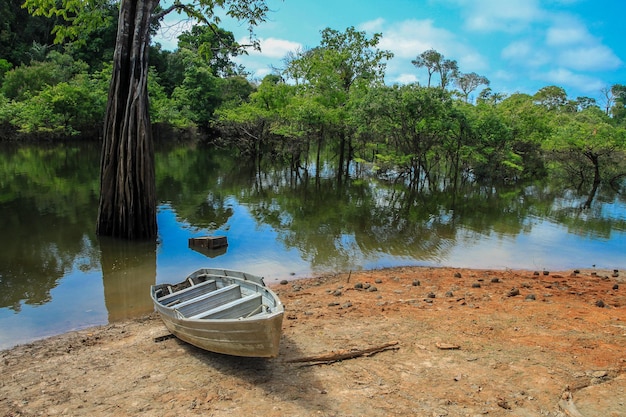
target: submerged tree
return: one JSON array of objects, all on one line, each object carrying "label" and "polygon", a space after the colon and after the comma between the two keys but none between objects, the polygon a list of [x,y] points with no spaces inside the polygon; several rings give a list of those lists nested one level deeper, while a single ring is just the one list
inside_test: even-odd
[{"label": "submerged tree", "polygon": [[[263,0],[191,0],[186,3],[176,0],[166,9],[159,8],[159,0],[120,0],[119,5],[119,15],[112,76],[105,119],[101,164],[100,182],[101,186],[97,226],[97,235],[110,236],[130,239],[153,239],[157,237],[154,161],[151,127],[148,109],[148,55],[152,25],[157,23],[170,12],[184,13],[190,18],[203,21],[218,33],[217,24],[221,21],[215,14],[215,7],[223,8],[228,16],[248,23],[251,37],[253,26],[263,21],[269,9]],[[111,0],[26,0],[24,4],[33,15],[58,16],[72,24],[67,26],[57,26],[53,31],[57,36],[56,41],[61,42],[67,38],[75,38],[82,32],[96,29],[106,16],[104,10]]]}]

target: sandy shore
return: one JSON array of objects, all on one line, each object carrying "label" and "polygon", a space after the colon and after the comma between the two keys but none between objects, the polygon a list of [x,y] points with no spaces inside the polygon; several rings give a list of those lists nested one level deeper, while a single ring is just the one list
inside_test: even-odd
[{"label": "sandy shore", "polygon": [[[202,351],[168,335],[159,317],[153,314],[135,320],[74,332],[1,351],[0,416],[135,416],[230,415],[295,416],[626,416],[626,285],[623,276],[612,277],[612,271],[567,271],[536,274],[532,271],[510,271],[407,267],[329,275],[274,286],[286,307],[280,357],[269,360],[230,357]],[[332,353],[347,353],[393,343],[398,343],[382,352],[329,363],[292,363],[293,359]]]}]

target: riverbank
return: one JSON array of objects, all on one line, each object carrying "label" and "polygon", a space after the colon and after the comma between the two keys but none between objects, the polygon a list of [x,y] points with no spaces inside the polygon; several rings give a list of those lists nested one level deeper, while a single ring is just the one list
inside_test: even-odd
[{"label": "riverbank", "polygon": [[[549,272],[477,270],[445,268],[406,267],[328,275],[273,286],[286,306],[280,357],[271,360],[238,358],[205,352],[171,337],[155,313],[135,320],[74,332],[1,351],[0,416],[76,415],[165,416],[195,415],[332,416],[506,416],[566,416],[578,412],[584,416],[626,416],[626,273],[614,277],[612,271]],[[290,362],[295,359],[332,353],[347,353],[391,344],[398,343],[380,352],[330,363]]]}]

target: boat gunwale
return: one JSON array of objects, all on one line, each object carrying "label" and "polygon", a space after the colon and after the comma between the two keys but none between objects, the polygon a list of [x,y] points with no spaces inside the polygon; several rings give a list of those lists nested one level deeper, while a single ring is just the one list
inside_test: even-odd
[{"label": "boat gunwale", "polygon": [[[249,274],[237,271],[205,268],[203,268],[190,274],[183,280],[177,283],[164,283],[152,285],[150,292],[153,302],[158,312],[164,314],[170,319],[177,320],[181,322],[214,323],[253,323],[256,321],[263,322],[284,314],[284,306],[278,295],[264,284],[261,277],[255,276],[255,278],[260,279],[261,283],[254,280],[242,278],[232,275],[228,275],[206,274],[212,279],[222,279],[233,280],[241,283],[241,287],[254,291],[261,294],[263,298],[267,298],[273,300],[275,305],[269,308],[271,312],[261,312],[249,317],[229,318],[218,319],[190,318],[186,317],[177,311],[177,305],[169,306],[163,304],[157,299],[156,292],[160,289],[186,282],[192,276],[206,275],[200,272],[210,270],[228,272],[250,276]],[[185,302],[190,302],[194,299],[190,299]],[[177,294],[175,292],[168,295]],[[203,297],[201,294],[198,298]]]}]

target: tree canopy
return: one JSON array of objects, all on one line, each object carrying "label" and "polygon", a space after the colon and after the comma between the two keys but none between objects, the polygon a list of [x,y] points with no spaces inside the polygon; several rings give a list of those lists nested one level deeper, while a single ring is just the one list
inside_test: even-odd
[{"label": "tree canopy", "polygon": [[[426,84],[386,85],[385,69],[392,52],[379,49],[382,34],[369,35],[350,26],[344,30],[322,29],[320,44],[309,49],[292,51],[284,58],[283,66],[261,80],[248,79],[246,71],[233,63],[232,58],[243,51],[232,33],[221,27],[212,7],[222,7],[240,17],[247,16],[250,27],[264,19],[267,5],[250,1],[194,2],[187,5],[177,1],[164,10],[156,2],[54,1],[58,8],[46,19],[61,21],[60,7],[67,3],[86,9],[65,14],[86,13],[98,5],[109,7],[94,16],[102,22],[96,32],[79,34],[85,39],[100,39],[92,45],[104,45],[112,32],[119,38],[117,20],[108,18],[129,5],[153,7],[143,27],[146,41],[165,13],[180,12],[193,17],[198,23],[180,36],[177,49],[170,51],[151,44],[149,60],[142,56],[141,76],[126,88],[148,108],[143,90],[149,95],[150,108],[135,119],[149,122],[132,134],[148,141],[133,149],[143,149],[148,159],[151,123],[202,132],[203,139],[237,149],[242,155],[254,157],[257,165],[269,157],[289,161],[295,173],[308,165],[319,167],[323,151],[334,157],[337,181],[350,177],[356,165],[369,166],[383,178],[391,177],[415,190],[446,191],[477,181],[497,183],[533,180],[560,173],[583,184],[607,183],[619,188],[625,173],[626,88],[618,83],[604,90],[608,102],[602,110],[592,97],[569,97],[562,87],[549,84],[533,94],[494,92],[487,77],[471,72],[463,72],[456,61],[433,49],[417,53],[413,66],[429,76]],[[0,61],[0,124],[4,132],[12,129],[20,134],[87,135],[112,110],[109,84],[121,67],[112,52],[98,59],[96,51],[75,43],[60,45],[35,44],[25,51],[29,61]],[[43,7],[45,1],[28,0],[32,6]],[[145,166],[141,159],[135,159],[129,166]],[[113,153],[111,160],[130,160]],[[109,105],[102,100],[109,90]]]}]

